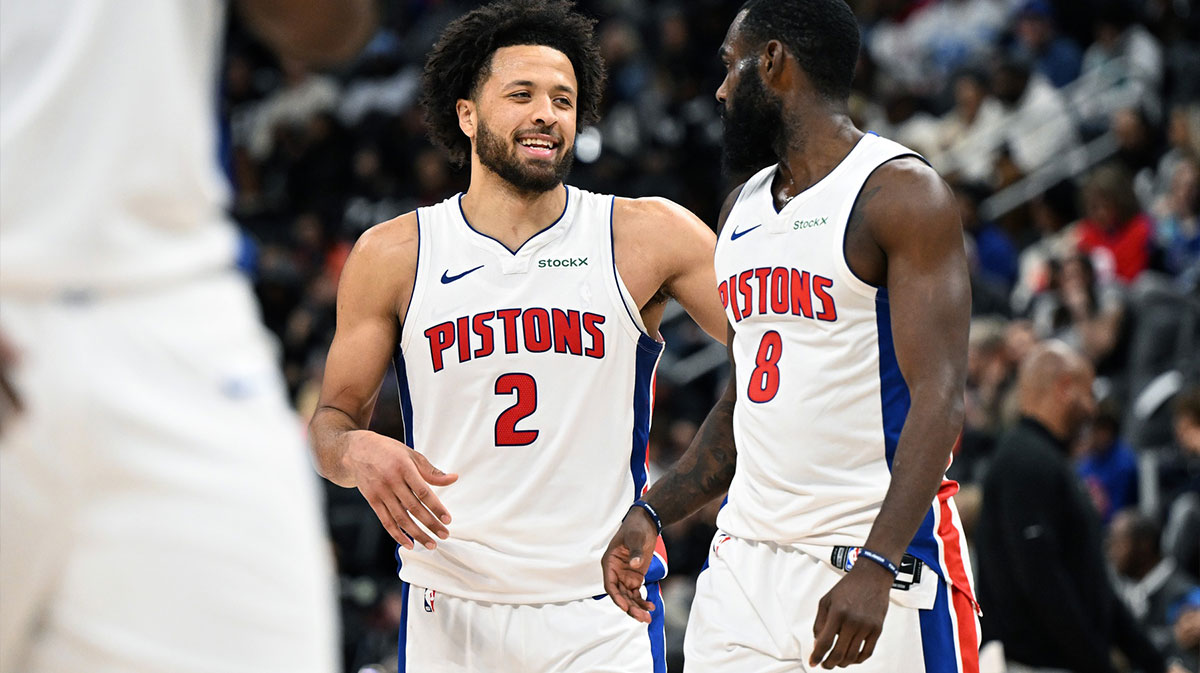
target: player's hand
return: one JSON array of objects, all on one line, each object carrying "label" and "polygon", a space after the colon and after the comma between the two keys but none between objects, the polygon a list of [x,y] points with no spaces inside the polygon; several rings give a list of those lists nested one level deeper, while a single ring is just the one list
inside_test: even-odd
[{"label": "player's hand", "polygon": [[16,348],[9,342],[4,333],[0,330],[0,434],[2,434],[10,418],[22,410],[21,400],[12,381],[12,371],[16,367],[18,360]]},{"label": "player's hand", "polygon": [[[435,467],[420,453],[395,440],[370,431],[361,430],[350,433],[344,460],[358,488],[390,535],[402,546],[410,550],[414,548],[414,541],[430,549],[436,548],[436,543],[425,529],[442,539],[449,537],[450,515],[431,487],[450,485],[458,479],[458,474],[448,474]],[[416,522],[425,526],[424,530]]]},{"label": "player's hand", "polygon": [[601,562],[605,590],[617,606],[636,620],[649,624],[654,605],[643,597],[641,592],[654,550],[657,538],[657,528],[648,515],[640,508],[632,508],[626,516],[603,556]]},{"label": "player's hand", "polygon": [[862,559],[820,600],[813,630],[815,638],[814,649],[809,661],[810,667],[821,666],[826,669],[849,666],[867,660],[872,654],[880,634],[888,607],[889,593],[894,578],[888,570],[868,560]]}]

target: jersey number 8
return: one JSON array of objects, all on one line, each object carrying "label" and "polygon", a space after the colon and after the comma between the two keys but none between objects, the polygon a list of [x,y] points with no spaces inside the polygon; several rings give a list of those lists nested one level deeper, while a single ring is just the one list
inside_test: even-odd
[{"label": "jersey number 8", "polygon": [[755,403],[764,403],[773,399],[777,393],[780,383],[780,372],[778,366],[782,356],[782,340],[779,333],[773,330],[765,333],[761,340],[755,360],[756,368],[751,372],[747,393],[748,398]]}]

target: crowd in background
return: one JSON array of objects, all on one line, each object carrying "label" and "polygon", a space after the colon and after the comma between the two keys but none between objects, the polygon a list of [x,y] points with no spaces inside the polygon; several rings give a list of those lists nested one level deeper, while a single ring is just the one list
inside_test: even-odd
[{"label": "crowd in background", "polygon": [[[958,500],[968,532],[978,509],[978,490],[998,434],[1015,421],[1012,390],[1017,364],[1038,340],[1059,338],[1087,356],[1096,367],[1100,414],[1074,450],[1079,475],[1107,526],[1113,578],[1160,645],[1183,657],[1196,673],[1200,635],[1200,304],[1200,10],[1186,0],[861,0],[849,2],[862,22],[863,45],[850,111],[857,124],[918,150],[944,175],[958,197],[971,264],[973,298],[966,425],[950,474],[965,486]],[[300,412],[312,413],[334,324],[338,274],[355,240],[367,227],[465,190],[468,178],[427,141],[416,102],[423,59],[444,25],[476,4],[449,0],[403,0],[385,5],[384,25],[352,67],[330,74],[276,59],[231,21],[222,80],[225,160],[235,189],[233,214],[246,230],[244,264],[254,276],[266,323],[282,340],[285,377]],[[703,0],[681,3],[593,0],[578,5],[594,18],[609,74],[601,123],[578,136],[572,185],[628,197],[666,196],[713,224],[724,196],[737,181],[720,169],[721,120],[713,95],[724,74],[715,53],[740,3]],[[400,609],[392,543],[357,492],[328,486],[329,521],[340,566],[347,670],[394,658]],[[684,451],[724,381],[724,366],[680,379],[665,365],[659,377],[650,454],[657,465],[667,465]],[[677,666],[692,583],[706,556],[716,510],[714,506],[666,532],[672,574],[666,582],[669,655]],[[705,349],[707,338],[684,319],[664,326],[670,362]],[[394,378],[387,380],[372,428],[402,438]]]}]

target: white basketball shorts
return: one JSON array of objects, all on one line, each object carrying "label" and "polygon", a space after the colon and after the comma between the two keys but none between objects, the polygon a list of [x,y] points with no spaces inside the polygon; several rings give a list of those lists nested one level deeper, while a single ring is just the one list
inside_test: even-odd
[{"label": "white basketball shorts", "polygon": [[5,421],[0,443],[0,672],[328,673],[336,668],[335,602],[330,550],[321,523],[317,485],[298,419],[287,405],[272,341],[258,320],[258,309],[246,280],[230,272],[181,285],[111,296],[79,295],[54,299],[0,298],[0,327],[20,352],[14,381],[26,407],[22,415]]},{"label": "white basketball shorts", "polygon": [[[708,567],[700,573],[685,637],[685,673],[792,673],[815,670],[807,665],[815,641],[813,630],[819,600],[846,574],[832,565],[830,554],[820,558],[792,547],[736,538],[719,531],[710,548]],[[926,566],[920,576],[907,590],[893,589],[882,632],[871,658],[851,668],[856,673],[978,673],[979,625],[971,604]]]},{"label": "white basketball shorts", "polygon": [[403,583],[404,602],[399,637],[399,673],[666,673],[663,604],[657,582],[646,586],[647,598],[656,605],[650,626],[637,621],[618,609],[606,595],[553,604],[511,604],[474,601]]}]

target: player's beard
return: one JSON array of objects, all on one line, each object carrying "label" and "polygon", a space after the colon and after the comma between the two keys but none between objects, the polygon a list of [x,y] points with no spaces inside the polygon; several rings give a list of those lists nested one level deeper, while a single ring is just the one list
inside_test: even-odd
[{"label": "player's beard", "polygon": [[732,93],[728,104],[722,108],[722,115],[724,124],[722,160],[725,172],[733,176],[754,171],[778,162],[777,148],[780,144],[783,132],[783,116],[782,101],[769,95],[756,68],[747,68],[746,73]]},{"label": "player's beard", "polygon": [[[498,135],[491,132],[480,119],[476,141],[476,149],[481,164],[494,172],[520,192],[534,194],[544,193],[559,185],[570,171],[574,158],[573,147],[567,147],[556,159],[542,160],[534,160],[524,159],[517,155],[516,142],[508,143]],[[536,132],[546,133],[538,129]]]}]

